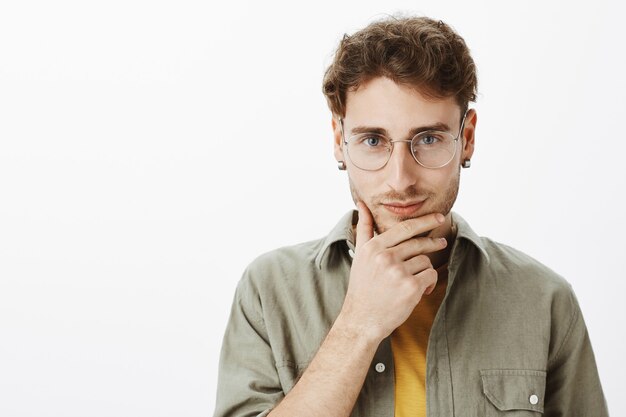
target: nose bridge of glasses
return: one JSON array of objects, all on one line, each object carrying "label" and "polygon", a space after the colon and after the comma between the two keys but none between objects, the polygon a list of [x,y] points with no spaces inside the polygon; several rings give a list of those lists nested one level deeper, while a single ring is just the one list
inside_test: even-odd
[{"label": "nose bridge of glasses", "polygon": [[[412,140],[402,139],[404,140],[394,140],[390,141],[390,149],[388,154],[387,161],[384,166],[387,185],[396,190],[402,190],[415,184],[419,175],[419,165],[421,165],[417,160],[416,156],[413,152],[412,147]],[[403,143],[407,144],[406,148]]]},{"label": "nose bridge of glasses", "polygon": [[407,143],[407,147],[401,150],[396,150],[396,155],[398,152],[402,155],[397,156],[397,158],[404,159],[407,155],[404,153],[406,152],[410,155],[412,160],[419,163],[416,156],[413,151],[412,142],[413,144],[413,139],[404,139],[402,140],[389,140],[390,149],[388,153],[388,158],[387,163],[389,163],[393,156],[395,145],[397,143]]},{"label": "nose bridge of glasses", "polygon": [[[346,155],[358,168],[366,170],[378,170],[385,166],[394,158],[393,165],[399,164],[402,169],[407,167],[406,162],[408,161],[406,153],[410,154],[412,160],[419,165],[428,168],[439,168],[448,164],[455,156],[460,135],[454,136],[451,132],[443,131],[429,130],[420,132],[411,138],[394,140],[387,136],[377,133],[358,133],[347,138],[342,134]],[[365,152],[368,148],[364,146],[367,138],[374,138],[382,141],[381,147],[376,148],[381,151],[385,148],[384,152]],[[399,142],[407,142],[408,150],[402,146],[395,152],[400,155],[393,156],[394,144]],[[376,147],[373,142],[371,146]]]}]

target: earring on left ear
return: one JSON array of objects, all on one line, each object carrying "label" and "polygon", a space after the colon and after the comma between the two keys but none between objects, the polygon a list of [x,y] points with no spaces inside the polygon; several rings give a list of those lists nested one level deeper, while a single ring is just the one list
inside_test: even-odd
[{"label": "earring on left ear", "polygon": [[462,165],[463,168],[470,168],[471,164],[471,163],[470,159],[466,159],[466,161],[465,159]]},{"label": "earring on left ear", "polygon": [[338,161],[338,169],[341,171],[346,170],[346,165],[344,161]]}]

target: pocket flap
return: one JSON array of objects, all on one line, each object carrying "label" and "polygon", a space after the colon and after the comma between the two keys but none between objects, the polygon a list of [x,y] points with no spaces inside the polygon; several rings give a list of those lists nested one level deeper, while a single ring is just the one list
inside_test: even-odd
[{"label": "pocket flap", "polygon": [[534,370],[480,370],[483,387],[483,393],[496,408],[503,411],[508,410],[529,410],[543,413],[546,378],[546,372]]}]

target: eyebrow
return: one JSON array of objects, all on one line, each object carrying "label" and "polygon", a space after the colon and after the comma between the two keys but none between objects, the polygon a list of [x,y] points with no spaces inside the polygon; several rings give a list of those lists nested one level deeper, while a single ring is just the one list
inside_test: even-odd
[{"label": "eyebrow", "polygon": [[[437,131],[444,131],[449,132],[450,130],[449,126],[443,122],[439,122],[434,124],[412,128],[409,132],[407,136],[411,138],[417,134],[421,132],[434,130]],[[386,129],[378,127],[362,126],[357,126],[351,129],[351,135],[363,133],[371,133],[383,135],[389,137],[389,133]]]}]

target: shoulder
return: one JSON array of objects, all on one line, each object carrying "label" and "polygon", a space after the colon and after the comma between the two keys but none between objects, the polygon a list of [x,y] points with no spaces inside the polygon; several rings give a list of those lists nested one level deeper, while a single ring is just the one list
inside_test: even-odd
[{"label": "shoulder", "polygon": [[574,292],[571,285],[564,277],[533,257],[504,243],[497,242],[485,237],[480,237],[485,249],[489,255],[488,277],[497,284],[503,284],[500,288],[509,287],[532,296],[535,300],[543,299],[555,308],[561,309],[564,315],[569,316],[578,308]]},{"label": "shoulder", "polygon": [[[475,272],[479,280],[485,285],[491,284],[503,289],[510,287],[514,289],[535,289],[540,288],[544,290],[549,288],[567,290],[571,288],[564,278],[547,266],[525,253],[508,245],[477,234],[458,213],[453,213],[453,221],[457,227],[457,242],[462,243],[459,252],[462,258],[460,260],[466,272]],[[456,259],[450,262],[459,262]]]},{"label": "shoulder", "polygon": [[328,289],[336,289],[342,286],[348,255],[347,251],[340,250],[342,243],[347,249],[346,242],[350,237],[352,230],[351,225],[355,212],[351,210],[343,216],[331,231],[325,236],[317,239],[278,248],[260,255],[251,262],[245,270],[237,288],[238,297],[247,299],[249,303],[261,304],[277,306],[292,303],[295,299],[299,300],[306,299],[314,303],[320,293],[337,293]]},{"label": "shoulder", "polygon": [[293,245],[281,247],[264,253],[255,258],[246,268],[240,280],[238,287],[240,291],[251,291],[256,293],[283,285],[287,284],[304,276],[309,276],[315,273],[316,265],[316,258],[322,248],[325,240],[322,238]]},{"label": "shoulder", "polygon": [[521,251],[506,244],[494,241],[485,237],[481,238],[487,252],[489,253],[490,267],[494,271],[507,274],[508,276],[535,281],[539,281],[544,284],[559,287],[570,287],[569,283],[559,274],[544,264],[533,257]]},{"label": "shoulder", "polygon": [[303,268],[308,268],[314,266],[316,257],[321,249],[324,239],[317,239],[293,245],[281,247],[262,254],[253,260],[246,269],[247,274],[266,275],[269,273],[282,272],[287,272],[293,270],[300,270]]}]

